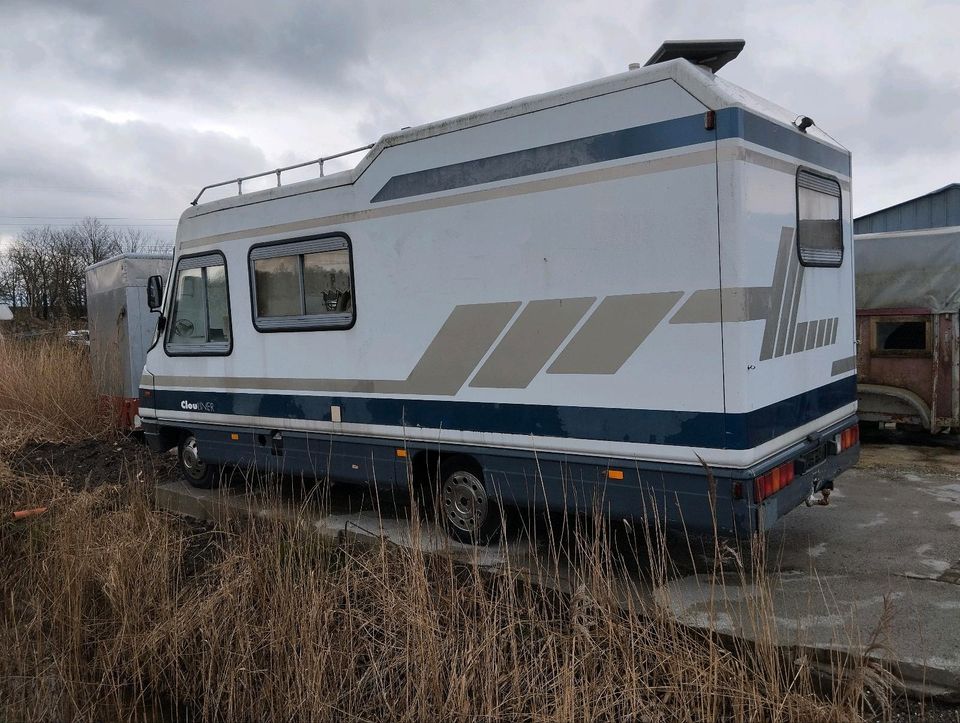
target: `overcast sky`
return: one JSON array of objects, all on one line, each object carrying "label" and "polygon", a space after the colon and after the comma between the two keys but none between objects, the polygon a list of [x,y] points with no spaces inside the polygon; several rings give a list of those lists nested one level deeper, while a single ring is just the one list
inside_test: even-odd
[{"label": "overcast sky", "polygon": [[371,143],[384,133],[622,71],[633,61],[644,62],[663,39],[741,37],[748,41],[744,53],[720,74],[798,113],[807,114],[854,154],[854,214],[865,213],[960,180],[960,67],[956,54],[960,2],[917,2],[677,2],[673,0],[606,2],[529,1],[440,2],[191,0],[0,0],[0,235],[7,239],[29,224],[70,224],[80,216],[98,216],[113,224],[141,226],[171,240],[176,219],[202,185]]}]

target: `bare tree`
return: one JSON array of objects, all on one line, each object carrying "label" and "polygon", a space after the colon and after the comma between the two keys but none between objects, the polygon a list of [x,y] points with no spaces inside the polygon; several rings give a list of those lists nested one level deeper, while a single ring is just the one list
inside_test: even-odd
[{"label": "bare tree", "polygon": [[19,299],[17,293],[18,289],[18,285],[14,270],[6,253],[0,253],[0,303],[6,304],[14,308],[18,307]]},{"label": "bare tree", "polygon": [[140,253],[146,250],[149,245],[157,243],[155,239],[151,240],[143,230],[144,229],[128,227],[124,229],[117,229],[115,232],[115,242],[121,253]]},{"label": "bare tree", "polygon": [[80,249],[84,256],[84,261],[89,265],[106,259],[120,252],[120,245],[114,230],[106,226],[96,218],[86,217],[78,224],[70,229],[70,232],[78,238]]},{"label": "bare tree", "polygon": [[64,318],[75,318],[84,315],[86,302],[85,273],[86,267],[120,253],[134,253],[165,248],[157,239],[150,237],[140,228],[114,229],[91,217],[67,229],[53,230],[47,226],[25,229],[0,256],[0,301],[7,300],[15,307],[27,307],[35,318],[49,319],[53,316]]},{"label": "bare tree", "polygon": [[50,271],[46,249],[50,232],[49,227],[27,229],[21,233],[7,253],[8,261],[13,270],[15,279],[19,281],[24,303],[30,310],[33,316],[45,319],[49,317],[49,285]]}]

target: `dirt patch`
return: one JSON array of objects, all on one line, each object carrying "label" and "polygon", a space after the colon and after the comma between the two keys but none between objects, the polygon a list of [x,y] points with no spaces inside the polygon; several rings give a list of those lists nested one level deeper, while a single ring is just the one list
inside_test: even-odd
[{"label": "dirt patch", "polygon": [[152,454],[148,448],[134,438],[122,438],[112,441],[89,440],[73,443],[40,443],[28,444],[15,453],[8,456],[7,461],[14,470],[23,474],[38,475],[52,474],[62,479],[73,490],[94,488],[104,484],[124,484],[127,480],[140,476],[146,481],[162,483],[176,478],[176,465],[172,456]]},{"label": "dirt patch", "polygon": [[871,469],[881,471],[890,476],[922,475],[926,474],[943,475],[954,477],[960,476],[960,450],[948,447],[877,443],[862,445],[859,467],[863,469]]}]

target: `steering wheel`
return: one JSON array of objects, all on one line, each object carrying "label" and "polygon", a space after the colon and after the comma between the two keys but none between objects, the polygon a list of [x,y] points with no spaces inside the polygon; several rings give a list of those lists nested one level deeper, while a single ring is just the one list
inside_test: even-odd
[{"label": "steering wheel", "polygon": [[194,323],[188,319],[182,318],[175,323],[174,330],[177,335],[182,336],[188,336],[194,331]]}]

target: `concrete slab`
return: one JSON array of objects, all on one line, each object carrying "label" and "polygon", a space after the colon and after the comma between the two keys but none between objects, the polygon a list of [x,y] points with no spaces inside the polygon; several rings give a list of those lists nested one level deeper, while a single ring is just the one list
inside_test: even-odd
[{"label": "concrete slab", "polygon": [[[864,447],[861,465],[840,477],[829,506],[795,510],[770,533],[763,585],[727,574],[723,580],[694,575],[672,580],[658,590],[658,598],[683,623],[755,639],[760,635],[757,625],[772,626],[778,643],[822,650],[863,650],[871,641],[880,646],[873,655],[897,664],[901,676],[913,689],[960,698],[960,451],[936,448],[881,445]],[[761,612],[773,609],[772,619]]]},{"label": "concrete slab", "polygon": [[385,514],[369,507],[369,501],[354,495],[359,489],[338,487],[336,493],[322,500],[301,498],[296,495],[266,495],[236,487],[206,490],[194,488],[179,480],[155,487],[155,498],[158,506],[176,513],[223,524],[231,520],[253,517],[280,520],[308,526],[322,537],[335,541],[347,538],[362,542],[383,539],[394,545],[427,553],[441,553],[458,560],[490,568],[506,565],[529,567],[531,556],[535,554],[529,544],[521,541],[502,547],[479,547],[456,542],[432,522],[423,522],[415,531],[401,509]]},{"label": "concrete slab", "polygon": [[[280,519],[296,524],[309,526],[320,536],[335,542],[347,540],[362,544],[378,544],[382,539],[393,545],[427,554],[441,554],[458,562],[481,568],[492,574],[506,573],[545,587],[571,594],[584,588],[584,583],[562,555],[552,554],[549,546],[542,541],[539,545],[519,534],[511,535],[505,544],[481,547],[456,542],[433,522],[423,521],[413,530],[406,506],[385,499],[375,502],[364,487],[337,484],[320,499],[286,485],[266,494],[261,490],[247,490],[242,486],[208,490],[196,489],[180,480],[159,485],[154,490],[158,507],[183,515],[224,524],[232,520],[254,517]],[[636,575],[614,582],[610,591],[622,605],[653,604],[653,589],[646,577],[639,571]]]}]

